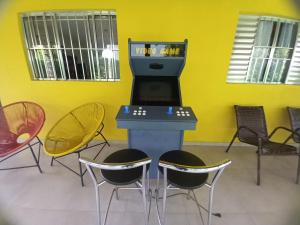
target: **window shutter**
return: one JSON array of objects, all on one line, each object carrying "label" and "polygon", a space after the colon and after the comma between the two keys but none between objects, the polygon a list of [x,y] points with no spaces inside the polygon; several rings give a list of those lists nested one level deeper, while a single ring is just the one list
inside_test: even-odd
[{"label": "window shutter", "polygon": [[[288,84],[300,84],[300,29],[298,28],[297,35],[293,54],[292,58],[285,83]],[[300,24],[298,22],[298,26],[299,27]]]},{"label": "window shutter", "polygon": [[[259,16],[251,15],[240,15],[238,23],[231,57],[228,74],[227,79],[227,83],[244,83],[246,79],[248,68],[253,47],[259,19]],[[299,67],[300,65],[300,41],[299,43]],[[299,69],[300,72],[300,66]]]}]

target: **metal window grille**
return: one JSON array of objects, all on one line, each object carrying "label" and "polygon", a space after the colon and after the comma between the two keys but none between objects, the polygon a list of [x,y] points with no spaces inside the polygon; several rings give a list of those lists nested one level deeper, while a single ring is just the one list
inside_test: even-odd
[{"label": "metal window grille", "polygon": [[[227,79],[228,82],[233,83],[248,83],[295,84],[300,84],[300,70],[299,66],[300,60],[300,54],[298,55],[300,45],[298,21],[274,17],[259,16],[251,15],[241,15],[238,24]],[[299,80],[297,81],[291,76],[296,74]]]},{"label": "metal window grille", "polygon": [[117,34],[116,14],[115,11],[75,11],[71,12],[45,12],[23,13],[21,17],[23,25],[25,44],[33,80],[84,80],[107,81],[115,81],[120,79],[119,66],[119,52]]}]

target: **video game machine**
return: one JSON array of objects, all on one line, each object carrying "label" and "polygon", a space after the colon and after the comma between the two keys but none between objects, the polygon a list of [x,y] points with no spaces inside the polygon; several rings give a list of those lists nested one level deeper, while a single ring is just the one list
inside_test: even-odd
[{"label": "video game machine", "polygon": [[116,117],[117,123],[117,127],[128,129],[128,147],[142,150],[149,155],[152,160],[150,171],[150,177],[156,177],[156,170],[159,157],[166,151],[182,149],[184,134],[184,130],[196,130],[197,119],[191,107],[182,105],[180,85],[180,76],[185,64],[187,48],[187,39],[183,42],[138,42],[129,40],[129,60],[131,69],[133,76],[132,89],[130,105],[122,105]]}]

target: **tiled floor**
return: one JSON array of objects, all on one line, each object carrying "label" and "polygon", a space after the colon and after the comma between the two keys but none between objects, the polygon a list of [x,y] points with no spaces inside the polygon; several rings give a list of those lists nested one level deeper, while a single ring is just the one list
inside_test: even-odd
[{"label": "tiled floor", "polygon": [[[222,213],[222,218],[213,217],[212,225],[300,225],[300,185],[295,185],[295,177],[297,161],[296,157],[264,157],[262,163],[262,183],[260,187],[256,186],[256,164],[255,149],[250,147],[233,147],[228,154],[224,153],[224,147],[200,146],[185,146],[184,149],[200,156],[207,163],[216,161],[225,158],[230,158],[233,162],[229,169],[225,170],[216,187],[214,199],[214,211]],[[11,171],[1,171],[0,176],[0,225],[8,224],[13,225],[96,225],[96,216],[94,190],[89,176],[84,177],[86,185],[83,189],[80,184],[79,178],[57,164],[52,167],[48,166],[51,159],[43,154],[41,163],[44,173],[40,174],[36,168]],[[143,213],[140,193],[132,191],[120,191],[120,200],[113,200],[111,211],[108,220],[108,225],[131,225],[143,224]],[[197,209],[191,200],[187,200],[183,195],[168,199],[167,204],[167,225],[200,225],[201,221]],[[110,186],[105,184],[101,190],[102,206],[103,213],[111,190]],[[207,204],[207,190],[204,188],[195,192],[203,204]],[[126,146],[116,144],[102,152],[102,158],[111,152]],[[150,225],[158,224],[153,201],[150,219]],[[74,158],[68,158],[68,163],[77,169],[78,165],[74,154]],[[24,161],[32,161],[31,156],[28,152],[19,157]],[[16,165],[19,161],[15,158],[10,163]]]}]

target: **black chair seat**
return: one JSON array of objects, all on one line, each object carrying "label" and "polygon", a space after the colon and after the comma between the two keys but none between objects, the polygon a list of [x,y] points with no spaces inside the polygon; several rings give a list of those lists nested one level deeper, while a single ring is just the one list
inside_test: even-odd
[{"label": "black chair seat", "polygon": [[[293,146],[285,144],[277,143],[279,142],[274,142],[267,140],[263,140],[262,143],[262,154],[265,155],[271,154],[274,155],[295,155],[297,152],[297,148]],[[257,138],[244,138],[241,141],[251,145],[258,146],[258,142]]]},{"label": "black chair seat", "polygon": [[282,155],[295,155],[297,152],[297,148],[293,146],[285,144],[278,143],[270,141],[263,143],[263,154]]},{"label": "black chair seat", "polygon": [[[127,185],[135,182],[142,178],[143,167],[139,167],[137,168],[130,169],[124,170],[103,170],[102,168],[101,172],[104,178],[107,182],[112,184],[115,185]],[[145,153],[139,150],[135,149],[124,149],[113,153],[107,157],[104,161],[104,163],[119,163],[130,162],[140,160],[145,158],[148,157]],[[149,166],[147,166],[148,170]]]},{"label": "black chair seat", "polygon": [[[169,183],[175,187],[177,187],[183,189],[195,189],[200,187],[204,185],[208,178],[208,173],[196,174],[190,173],[186,173],[167,169],[167,171],[168,183]],[[199,158],[193,154],[185,151],[179,150],[172,150],[174,151],[169,151],[165,153],[161,156],[159,160],[162,160],[168,162],[185,165],[192,166],[205,166],[205,163]],[[160,172],[163,173],[163,168],[159,167]]]}]

